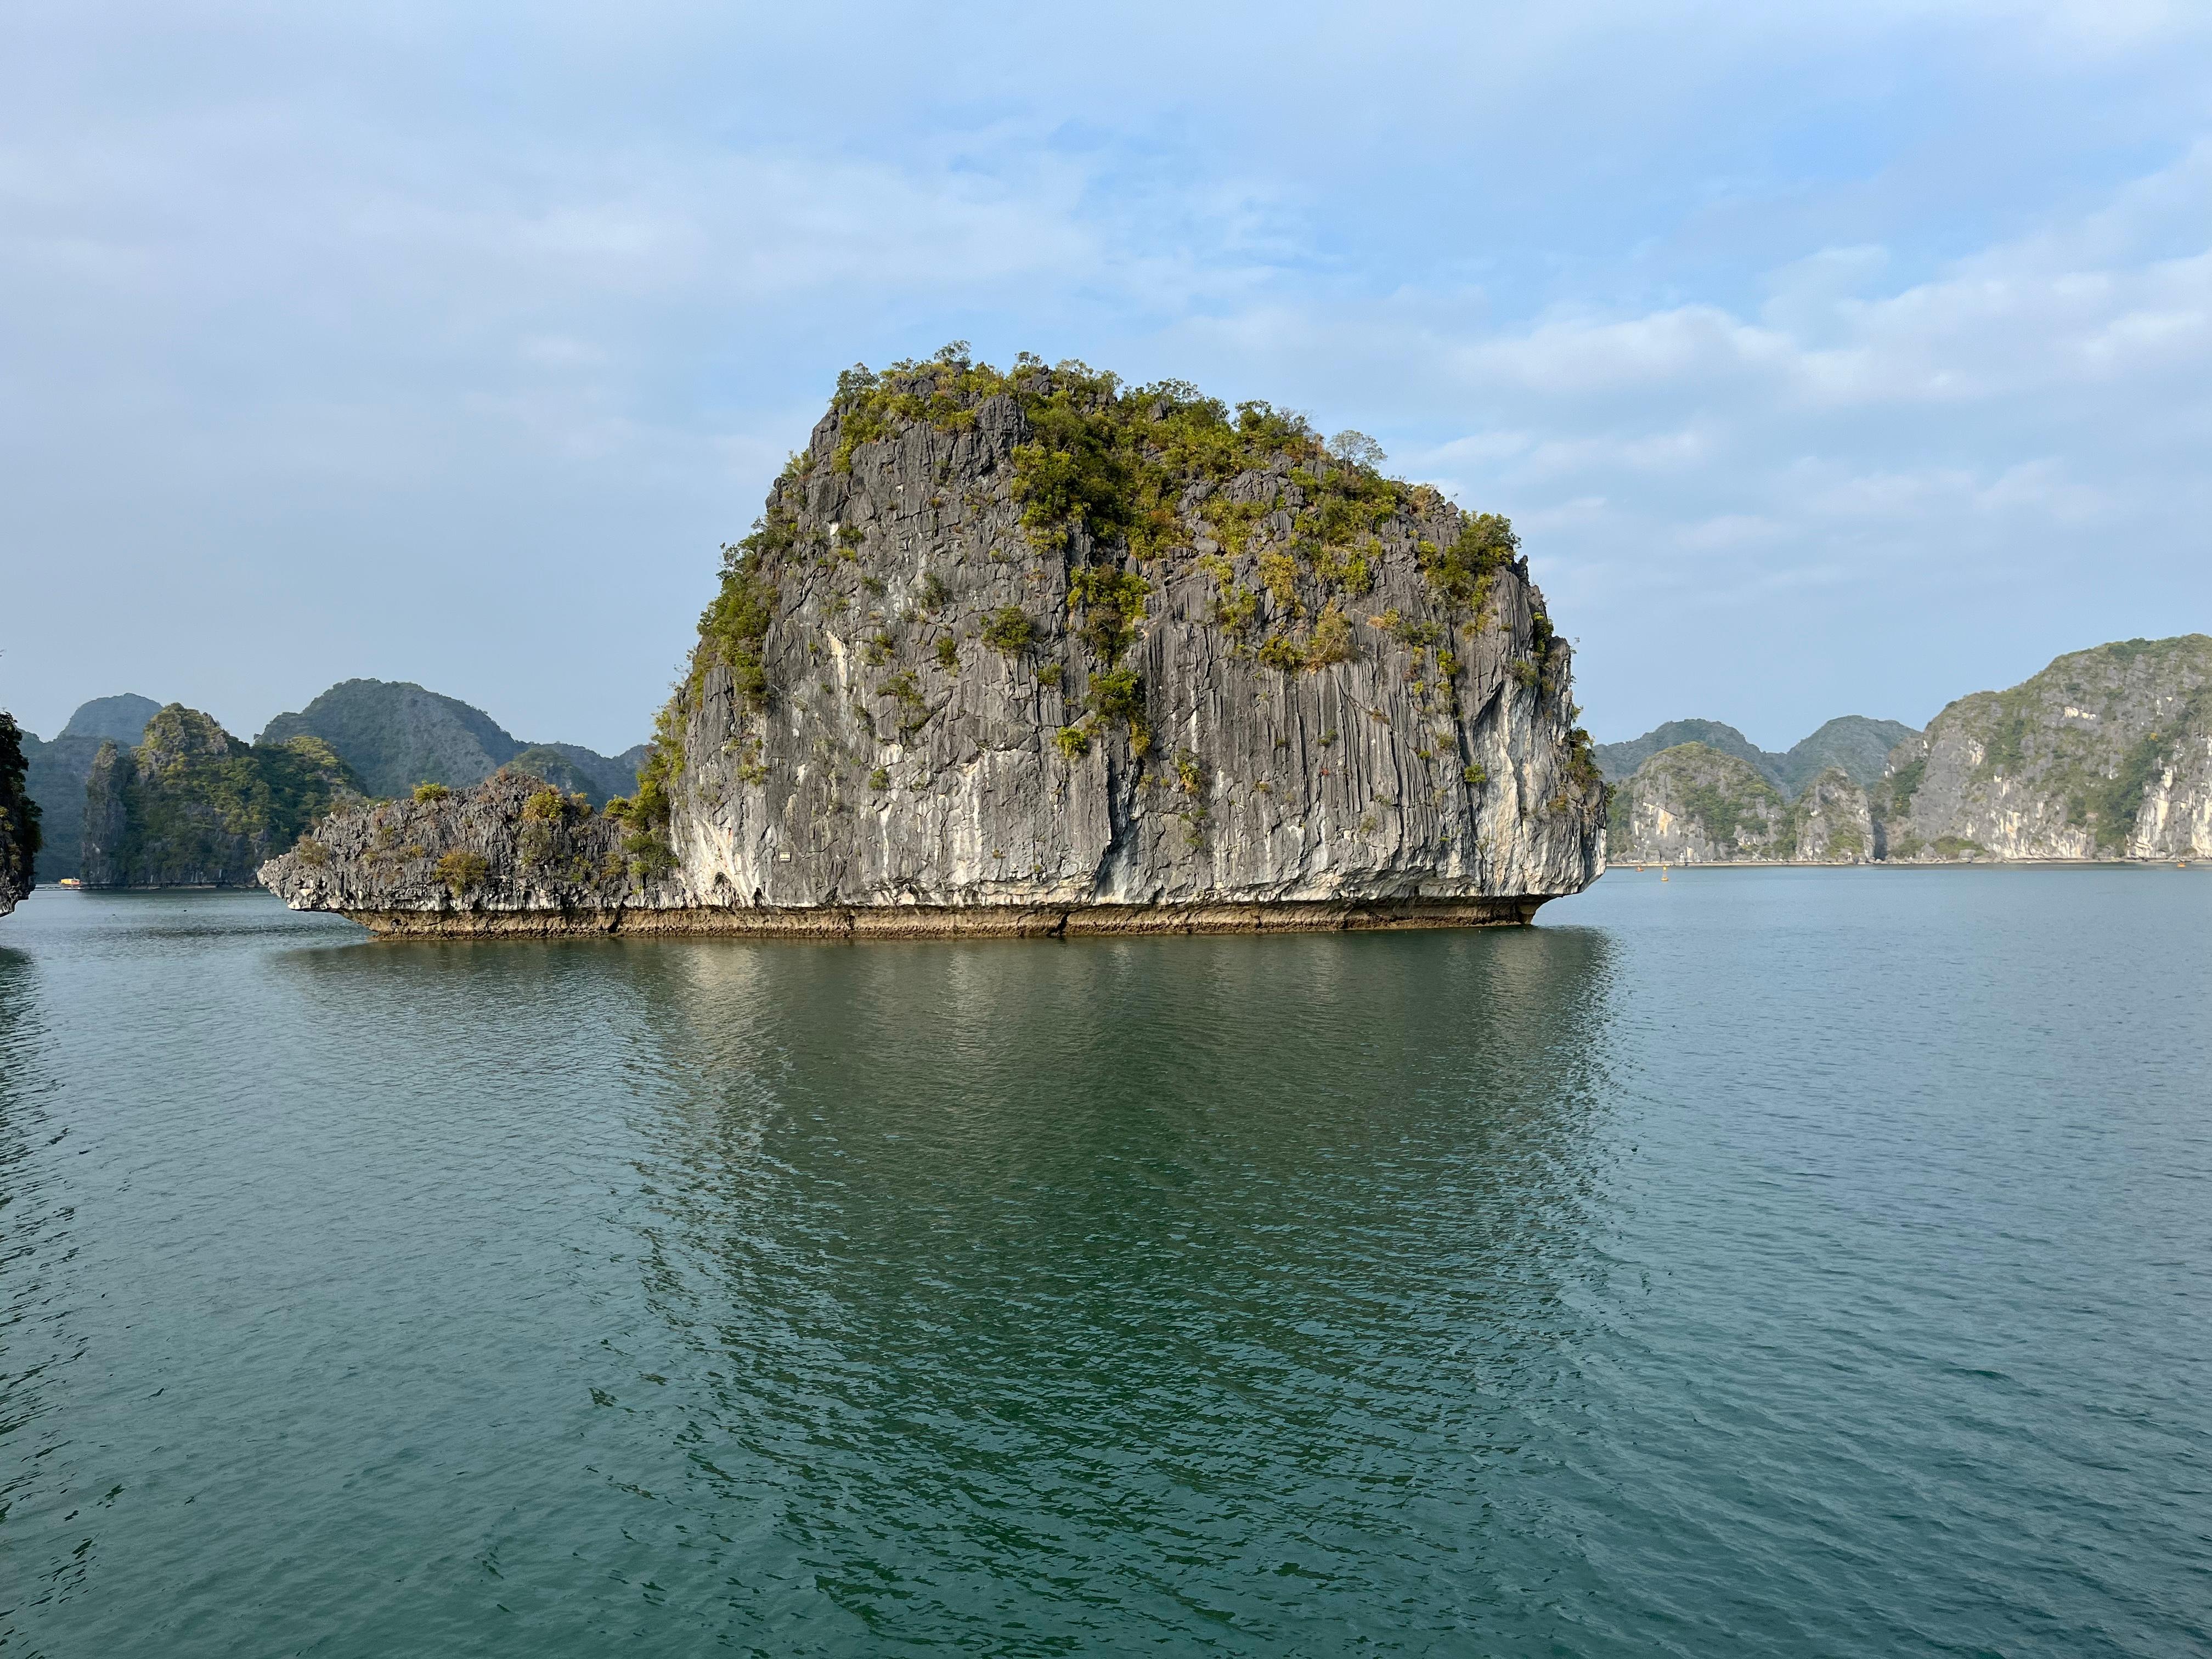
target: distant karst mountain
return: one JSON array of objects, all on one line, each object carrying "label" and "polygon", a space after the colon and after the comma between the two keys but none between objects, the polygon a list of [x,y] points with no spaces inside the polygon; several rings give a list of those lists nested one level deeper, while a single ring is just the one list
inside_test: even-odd
[{"label": "distant karst mountain", "polygon": [[2159,641],[2130,640],[2059,657],[2038,675],[2005,691],[1976,693],[1948,705],[1926,731],[1893,752],[1874,804],[1890,860],[2171,858],[2212,857],[2212,637],[2199,634]]},{"label": "distant karst mountain", "polygon": [[596,805],[610,796],[631,793],[646,750],[642,744],[615,757],[569,744],[526,744],[480,709],[413,684],[354,678],[331,687],[299,712],[279,714],[266,726],[257,742],[267,745],[306,734],[323,740],[353,769],[371,798],[401,798],[425,781],[459,788],[477,783],[504,765],[518,764],[568,791],[586,793]]},{"label": "distant karst mountain", "polygon": [[2128,640],[2063,656],[2020,686],[1963,697],[1945,708],[1924,732],[1854,716],[1830,721],[1783,757],[1756,750],[1734,728],[1707,721],[1674,721],[1632,742],[1599,746],[1595,752],[1614,785],[1608,817],[1612,861],[1950,861],[2212,857],[2212,638],[2196,634],[2160,641]]},{"label": "distant karst mountain", "polygon": [[145,727],[162,706],[153,699],[137,694],[127,693],[90,700],[78,708],[63,730],[61,737],[112,740],[125,747],[134,746],[142,740]]},{"label": "distant karst mountain", "polygon": [[127,749],[140,742],[146,724],[161,706],[151,698],[128,693],[88,701],[76,710],[57,738],[43,741],[27,732],[21,740],[27,763],[25,791],[40,807],[42,821],[42,839],[36,862],[35,880],[47,884],[81,875],[81,844],[86,784],[102,742],[112,741]]},{"label": "distant karst mountain", "polygon": [[1650,756],[1680,744],[1695,743],[1743,762],[1784,793],[1796,795],[1816,774],[1836,766],[1863,787],[1870,787],[1881,779],[1888,754],[1899,743],[1917,733],[1900,722],[1851,715],[1832,720],[1785,753],[1760,750],[1732,726],[1704,720],[1672,720],[1635,739],[1595,746],[1594,753],[1608,782],[1625,782]]},{"label": "distant karst mountain", "polygon": [[358,781],[325,743],[305,734],[273,744],[246,745],[204,714],[174,703],[157,710],[137,746],[127,750],[103,738],[85,790],[82,878],[94,887],[252,886],[258,864],[292,844],[341,798],[358,794]]}]

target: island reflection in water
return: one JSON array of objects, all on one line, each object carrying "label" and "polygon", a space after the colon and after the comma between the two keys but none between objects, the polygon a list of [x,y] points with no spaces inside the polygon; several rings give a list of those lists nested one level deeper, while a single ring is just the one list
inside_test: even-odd
[{"label": "island reflection in water", "polygon": [[[688,1073],[647,1128],[641,1171],[657,1192],[643,1259],[647,1303],[666,1320],[706,1397],[657,1404],[686,1463],[661,1471],[673,1526],[740,1526],[721,1567],[793,1594],[818,1589],[878,1631],[988,1626],[1013,1605],[1057,1607],[1063,1629],[1105,1634],[1127,1618],[1293,1621],[1316,1583],[1368,1583],[1388,1559],[1406,1596],[1429,1601],[1454,1571],[1491,1462],[1522,1438],[1521,1375],[1557,1363],[1565,1280],[1589,1268],[1582,1237],[1608,976],[1600,935],[1562,932],[1428,938],[1418,950],[1364,939],[1091,943],[1038,951],[932,946],[744,956],[700,949],[672,963],[648,1006],[653,1053],[686,1056]],[[1406,1606],[1398,1616],[1449,1629],[1453,1607]]]}]

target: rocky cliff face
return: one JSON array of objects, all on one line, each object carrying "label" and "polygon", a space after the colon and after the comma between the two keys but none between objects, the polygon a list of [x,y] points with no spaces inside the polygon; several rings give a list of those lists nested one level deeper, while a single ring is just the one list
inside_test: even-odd
[{"label": "rocky cliff face", "polygon": [[1839,766],[1817,771],[1793,802],[1748,761],[1700,743],[1688,743],[1662,750],[1644,762],[1630,779],[1612,793],[1612,855],[1616,861],[1687,863],[1787,861],[1802,862],[1859,862],[1871,857],[1875,838],[1867,793]]},{"label": "rocky cliff face", "polygon": [[35,859],[40,847],[40,811],[25,789],[27,768],[21,731],[11,715],[0,711],[0,915],[9,915],[33,887]]},{"label": "rocky cliff face", "polygon": [[82,852],[83,879],[94,887],[246,886],[255,884],[257,866],[341,799],[357,792],[357,782],[328,747],[308,737],[278,744],[248,746],[204,714],[173,703],[160,710],[146,726],[141,744],[128,751],[106,741],[94,759],[86,788]]},{"label": "rocky cliff face", "polygon": [[362,803],[334,814],[268,866],[264,878],[296,908],[398,915],[434,932],[441,920],[478,915],[489,900],[496,915],[474,923],[479,928],[495,926],[499,917],[614,915],[629,906],[648,911],[681,901],[669,885],[634,874],[623,821],[595,811],[586,796],[568,793],[529,774],[509,767],[472,788],[456,792],[429,783],[406,799]]},{"label": "rocky cliff face", "polygon": [[1570,708],[1570,662],[1506,526],[1330,453],[1300,421],[1255,404],[1231,411],[1179,384],[1124,392],[1109,377],[1024,361],[1005,375],[955,356],[845,380],[836,404],[776,484],[754,533],[728,552],[723,586],[631,801],[612,804],[627,861],[623,884],[562,896],[520,878],[520,858],[485,848],[486,878],[465,895],[374,884],[351,860],[353,821],[316,832],[325,850],[276,860],[264,875],[289,900],[399,925],[476,926],[558,913],[689,912],[702,924],[937,927],[1315,925],[1524,919],[1543,900],[1586,886],[1601,867],[1603,787]]},{"label": "rocky cliff face", "polygon": [[[1613,793],[1611,855],[1618,861],[1762,860],[1938,862],[2016,860],[2185,859],[2212,857],[2212,639],[2202,635],[2112,643],[2060,658],[2037,676],[2006,691],[1976,694],[1949,705],[1923,732],[1852,716],[1830,722],[1783,757],[1748,750],[1731,727],[1710,728],[1732,740],[1725,755],[1708,743],[1684,744],[1648,756]],[[1641,756],[1652,737],[1710,724],[1679,721],[1643,738],[1599,750],[1614,764]],[[1878,775],[1869,763],[1874,744],[1902,732]],[[1822,755],[1834,757],[1798,789],[1790,777]],[[1778,814],[1775,784],[1795,796]]]},{"label": "rocky cliff face", "polygon": [[1750,763],[1698,741],[1664,749],[1644,762],[1628,782],[1614,790],[1612,804],[1615,859],[1652,862],[1701,863],[1789,856],[1790,809],[1780,793]]},{"label": "rocky cliff face", "polygon": [[1868,860],[1875,854],[1875,837],[1867,791],[1838,765],[1824,769],[1811,779],[1792,805],[1793,856],[1799,862],[1854,863]]},{"label": "rocky cliff face", "polygon": [[2162,641],[2122,641],[2059,658],[2043,672],[2007,691],[1976,694],[1948,705],[1922,737],[1895,750],[1875,799],[1883,854],[1891,860],[2075,859],[2212,856],[2208,755],[2212,755],[2212,637],[2197,635]]}]

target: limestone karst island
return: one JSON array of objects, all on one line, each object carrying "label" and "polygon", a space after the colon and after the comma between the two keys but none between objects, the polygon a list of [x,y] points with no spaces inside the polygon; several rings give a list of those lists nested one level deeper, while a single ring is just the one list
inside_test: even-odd
[{"label": "limestone karst island", "polygon": [[1570,658],[1502,519],[1464,514],[1432,489],[1385,478],[1350,445],[1325,446],[1303,420],[1254,403],[1232,410],[1181,383],[1125,389],[1109,374],[1022,357],[1005,374],[949,350],[936,360],[844,375],[831,408],[776,482],[754,531],[734,548],[633,793],[604,807],[511,770],[475,788],[340,810],[260,872],[295,908],[336,910],[383,932],[626,930],[933,933],[1429,926],[1525,921],[1546,900],[1583,889],[1601,872],[1605,788],[1571,702]]},{"label": "limestone karst island", "polygon": [[905,934],[1436,927],[1522,921],[1616,862],[1692,864],[2179,861],[2212,859],[2212,638],[2122,641],[2064,655],[2017,687],[1960,697],[1923,729],[1844,715],[1780,754],[1712,720],[1674,720],[1636,739],[1594,746],[1575,721],[1568,659],[1507,523],[1381,474],[1357,434],[1323,443],[1301,418],[1254,403],[1231,409],[1181,383],[1131,389],[1079,365],[1020,361],[1006,374],[951,352],[878,375],[853,370],[746,539],[731,548],[684,678],[650,740],[619,755],[514,737],[481,710],[413,684],[349,679],[244,742],[202,712],[129,694],[94,699],[44,741],[0,715],[0,915],[39,882],[110,889],[270,886],[296,908],[340,912],[381,933],[626,931]]}]

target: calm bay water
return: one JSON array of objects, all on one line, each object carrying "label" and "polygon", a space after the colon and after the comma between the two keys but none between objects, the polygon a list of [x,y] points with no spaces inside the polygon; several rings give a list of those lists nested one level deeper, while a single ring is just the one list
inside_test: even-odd
[{"label": "calm bay water", "polygon": [[2109,869],[1617,872],[1527,931],[1401,936],[843,945],[736,941],[382,944],[259,896],[35,895],[0,934],[0,1655],[855,1653],[2185,1654],[2212,1645],[2212,878],[2196,872]]}]

